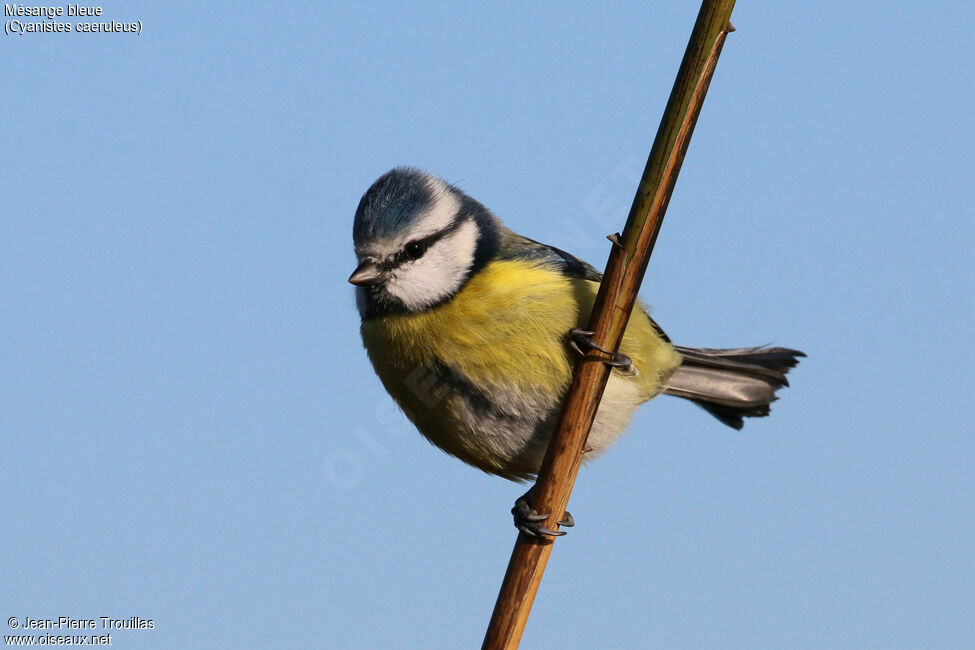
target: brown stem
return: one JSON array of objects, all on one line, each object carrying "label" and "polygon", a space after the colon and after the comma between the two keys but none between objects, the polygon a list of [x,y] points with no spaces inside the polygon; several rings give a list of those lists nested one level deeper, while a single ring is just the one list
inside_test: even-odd
[{"label": "brown stem", "polygon": [[[704,0],[679,70],[622,235],[611,237],[613,244],[587,329],[594,332],[593,341],[605,349],[618,350],[694,128],[727,33],[734,30],[729,21],[735,0]],[[594,348],[576,363],[573,379],[537,479],[534,496],[534,509],[551,514],[543,526],[556,530],[566,508],[581,462],[584,447],[611,370],[602,361],[608,357]],[[482,647],[490,650],[513,649],[518,647],[553,544],[552,539],[537,539],[519,532]]]}]

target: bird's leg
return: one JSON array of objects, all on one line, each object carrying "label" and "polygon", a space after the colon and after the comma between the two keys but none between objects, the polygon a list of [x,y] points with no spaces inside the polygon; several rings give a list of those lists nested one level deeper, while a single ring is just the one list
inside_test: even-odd
[{"label": "bird's leg", "polygon": [[[543,526],[541,522],[547,519],[550,515],[537,513],[533,508],[535,487],[534,485],[526,493],[517,499],[511,511],[514,519],[514,525],[522,532],[532,537],[543,538],[547,536],[560,536],[565,535],[565,531],[555,531]],[[574,519],[569,512],[565,510],[562,520],[558,522],[559,526],[566,527],[574,527]]]},{"label": "bird's leg", "polygon": [[594,334],[594,332],[582,330],[578,328],[574,328],[568,331],[569,339],[569,346],[580,355],[585,356],[584,349],[594,349],[610,356],[610,359],[602,361],[608,365],[625,370],[632,366],[632,360],[627,356],[621,353],[609,351],[593,342],[591,338]]},{"label": "bird's leg", "polygon": [[[550,515],[537,513],[533,507],[535,492],[535,485],[516,501],[511,511],[514,519],[514,525],[522,532],[529,536],[541,538],[548,536],[563,536],[565,531],[553,530],[541,525]],[[611,357],[602,361],[612,367],[628,370],[632,367],[632,359],[621,353],[615,353],[605,349],[592,341],[593,332],[573,328],[568,333],[568,345],[580,355],[585,356],[583,349],[596,349]],[[562,527],[574,527],[574,517],[566,510],[558,524]],[[583,448],[583,453],[591,452],[592,448],[588,444]]]}]

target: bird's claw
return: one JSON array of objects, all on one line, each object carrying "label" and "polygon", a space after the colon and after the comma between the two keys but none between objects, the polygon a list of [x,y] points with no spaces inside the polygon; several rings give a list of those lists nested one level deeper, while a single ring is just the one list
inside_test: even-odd
[{"label": "bird's claw", "polygon": [[[514,519],[514,524],[517,529],[528,536],[538,538],[553,537],[565,535],[565,531],[550,529],[540,523],[548,519],[549,515],[537,513],[532,506],[534,498],[533,489],[517,499],[511,511]],[[563,527],[571,527],[575,525],[572,516],[567,510],[558,524]]]},{"label": "bird's claw", "polygon": [[624,370],[629,369],[632,365],[632,360],[627,356],[619,352],[613,352],[602,347],[595,343],[591,338],[596,333],[577,328],[573,328],[568,331],[569,338],[568,342],[571,348],[581,356],[586,355],[582,348],[598,350],[611,358],[602,361],[607,365]]}]

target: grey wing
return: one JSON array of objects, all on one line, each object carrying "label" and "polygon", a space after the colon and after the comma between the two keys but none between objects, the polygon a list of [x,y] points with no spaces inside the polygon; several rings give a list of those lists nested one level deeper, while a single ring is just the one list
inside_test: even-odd
[{"label": "grey wing", "polygon": [[595,267],[560,249],[531,239],[518,234],[506,228],[502,235],[498,259],[529,259],[553,265],[568,277],[600,282],[603,276]]},{"label": "grey wing", "polygon": [[[603,274],[590,264],[563,250],[525,237],[505,228],[501,238],[501,245],[498,257],[502,259],[534,259],[554,265],[565,275],[569,277],[597,282],[601,282]],[[652,327],[665,342],[672,342],[659,325],[647,314]]]}]

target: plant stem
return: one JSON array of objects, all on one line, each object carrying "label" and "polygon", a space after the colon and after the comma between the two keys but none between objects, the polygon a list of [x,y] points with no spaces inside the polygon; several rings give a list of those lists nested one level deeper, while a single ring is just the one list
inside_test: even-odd
[{"label": "plant stem", "polygon": [[[689,142],[727,33],[734,30],[729,20],[735,0],[704,0],[686,50],[622,234],[609,237],[613,244],[587,329],[594,332],[593,341],[605,349],[618,350],[633,307]],[[610,373],[605,354],[591,349],[576,365],[572,382],[536,482],[534,508],[550,515],[544,526],[556,530],[565,510],[581,463],[584,447]],[[491,650],[512,650],[518,647],[553,544],[552,539],[538,539],[519,532],[482,647]]]}]

